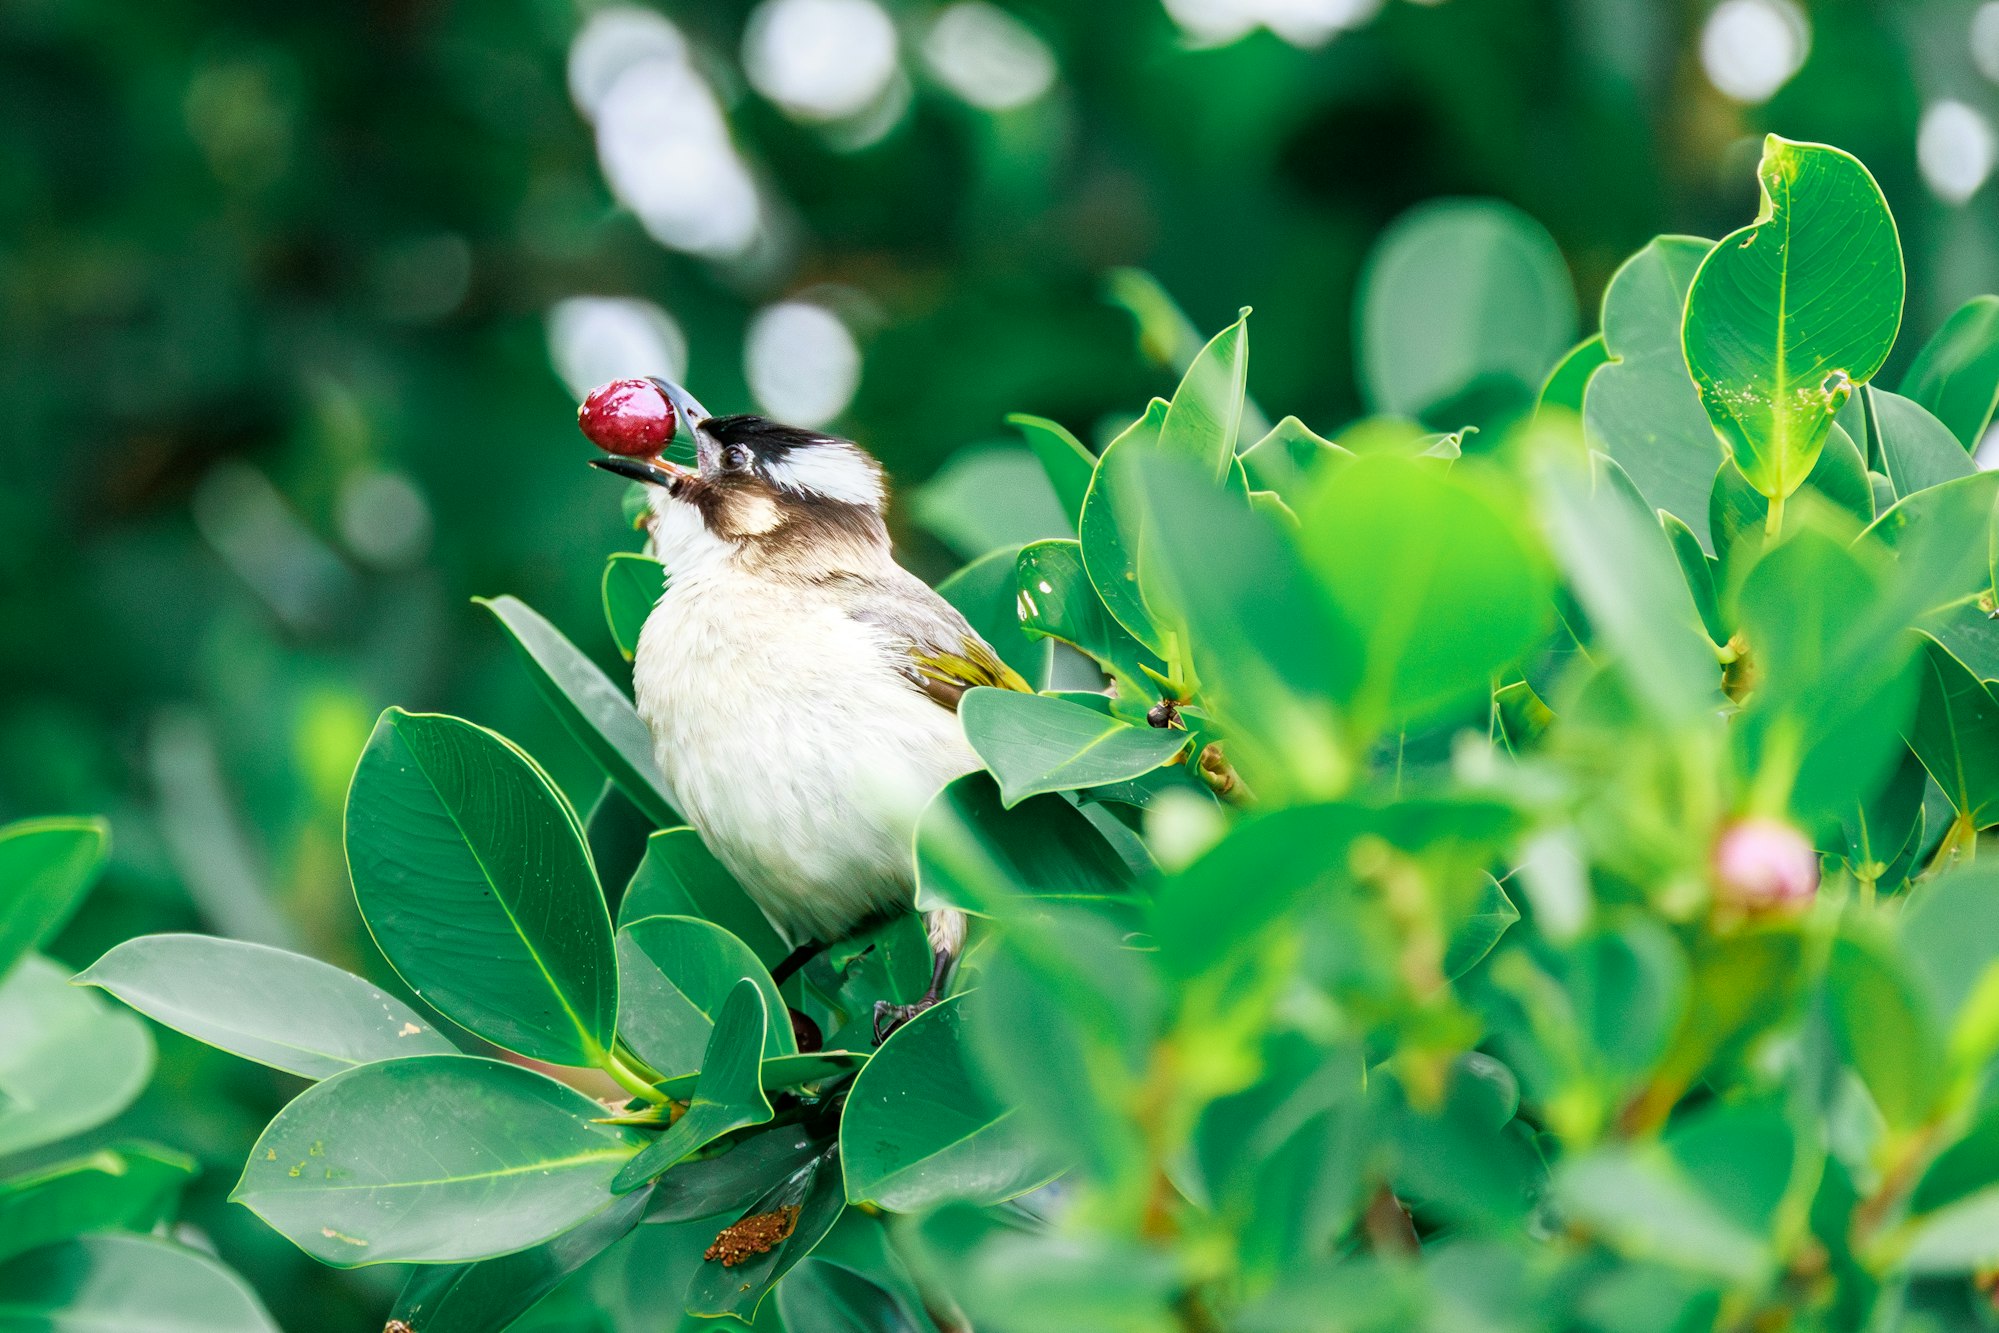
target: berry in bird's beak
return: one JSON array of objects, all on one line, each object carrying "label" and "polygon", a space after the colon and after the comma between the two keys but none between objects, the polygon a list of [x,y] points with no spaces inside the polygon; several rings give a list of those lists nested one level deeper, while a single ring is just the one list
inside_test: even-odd
[{"label": "berry in bird's beak", "polygon": [[1820,859],[1811,841],[1801,831],[1785,822],[1765,817],[1745,817],[1727,826],[1714,846],[1713,869],[1718,899],[1727,906],[1749,911],[1803,907],[1812,901],[1820,884]]},{"label": "berry in bird's beak", "polygon": [[675,406],[655,383],[645,378],[613,381],[593,390],[578,409],[578,425],[584,435],[602,450],[625,457],[646,458],[657,456],[674,438],[677,422]]}]

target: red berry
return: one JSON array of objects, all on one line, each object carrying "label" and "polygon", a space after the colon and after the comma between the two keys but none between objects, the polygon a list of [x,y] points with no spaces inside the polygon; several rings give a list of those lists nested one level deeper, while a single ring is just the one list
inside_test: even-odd
[{"label": "red berry", "polygon": [[656,385],[645,379],[626,379],[604,384],[590,393],[578,409],[578,425],[584,435],[598,447],[613,454],[638,457],[656,456],[675,437],[676,409]]}]

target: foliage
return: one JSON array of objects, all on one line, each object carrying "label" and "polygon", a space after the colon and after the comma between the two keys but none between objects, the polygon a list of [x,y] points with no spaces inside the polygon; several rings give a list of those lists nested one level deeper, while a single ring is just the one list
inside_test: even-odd
[{"label": "foliage", "polygon": [[[1249,431],[1247,314],[1189,354],[1184,378],[1078,471],[1082,448],[1052,423],[1023,423],[1077,534],[978,561],[951,590],[1011,653],[1061,642],[1109,688],[967,695],[960,716],[985,767],[936,795],[915,832],[916,910],[954,905],[978,920],[953,996],[876,1044],[872,1009],[922,992],[930,959],[913,911],[774,981],[785,943],[666,807],[626,695],[521,602],[490,602],[543,696],[601,767],[605,795],[586,818],[518,745],[467,720],[389,709],[361,758],[347,802],[347,850],[361,916],[411,993],[449,1026],[303,956],[170,935],[123,944],[81,977],[196,1038],[313,1080],[256,1141],[234,1195],[309,1254],[336,1266],[415,1263],[395,1315],[423,1333],[504,1326],[543,1299],[788,1328],[1053,1329],[1980,1327],[1999,1241],[1989,1064],[1999,1050],[1999,883],[1977,857],[1999,810],[1993,478],[1965,465],[1963,433],[1934,416],[1999,394],[1986,320],[1949,320],[1899,396],[1872,385],[1903,307],[1895,225],[1865,169],[1837,149],[1771,138],[1765,150],[1766,217],[1723,244],[1660,237],[1619,270],[1593,351],[1487,361],[1491,311],[1470,306],[1442,361],[1422,338],[1385,336],[1369,374],[1424,420],[1375,416],[1321,437],[1294,420]],[[1415,244],[1438,250],[1566,336],[1573,301],[1524,218],[1460,207],[1386,240],[1364,301],[1400,301]],[[642,594],[622,584],[603,603],[622,643]],[[1439,437],[1437,415],[1476,401],[1484,429]],[[1806,322],[1785,309],[1791,273],[1816,295]],[[51,855],[51,895],[75,894],[75,864]],[[1368,307],[1361,327],[1394,331],[1403,312]]]}]

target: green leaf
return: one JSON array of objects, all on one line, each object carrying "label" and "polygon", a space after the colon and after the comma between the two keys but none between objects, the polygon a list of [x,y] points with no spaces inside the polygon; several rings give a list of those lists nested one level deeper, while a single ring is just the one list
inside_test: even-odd
[{"label": "green leaf", "polygon": [[1999,296],[1980,295],[1959,306],[1922,348],[1899,386],[1902,394],[1923,406],[1941,420],[1966,452],[1975,451],[1999,404]]},{"label": "green leaf", "polygon": [[281,1333],[277,1325],[242,1279],[207,1255],[171,1242],[150,1237],[105,1234],[31,1251],[0,1265],[0,1326],[14,1333],[90,1333],[115,1330],[150,1333]]},{"label": "green leaf", "polygon": [[1493,677],[1539,642],[1552,617],[1553,574],[1537,539],[1520,521],[1518,500],[1507,497],[1487,479],[1460,467],[1448,473],[1418,460],[1373,455],[1338,470],[1301,514],[1303,555],[1364,653],[1349,709],[1365,736],[1391,724],[1427,720],[1489,692]]},{"label": "green leaf", "polygon": [[1042,687],[1050,677],[1052,648],[1046,640],[1029,634],[1023,624],[1015,567],[1023,546],[1006,546],[991,551],[965,566],[938,585],[936,589],[999,654],[1035,688]]},{"label": "green leaf", "polygon": [[1572,286],[1557,244],[1537,222],[1510,206],[1491,201],[1449,200],[1418,206],[1395,221],[1377,243],[1363,270],[1357,301],[1362,396],[1373,411],[1419,419],[1475,389],[1496,386],[1526,405],[1574,339],[1578,312]]},{"label": "green leaf", "polygon": [[475,599],[502,623],[526,664],[539,692],[566,728],[624,794],[660,828],[683,824],[654,759],[651,736],[625,693],[545,619],[510,595],[492,599]]},{"label": "green leaf", "polygon": [[778,1125],[733,1139],[718,1152],[683,1162],[667,1174],[649,1196],[643,1221],[650,1223],[672,1223],[740,1211],[826,1153],[833,1144],[821,1127],[796,1122]]},{"label": "green leaf", "polygon": [[1917,605],[1924,611],[1942,615],[1959,608],[1993,586],[1992,559],[1995,507],[1999,507],[1999,472],[1981,472],[1973,476],[1931,487],[1899,500],[1876,520],[1866,533],[1895,551],[1903,583],[1922,595]]},{"label": "green leaf", "polygon": [[978,771],[955,780],[934,797],[920,817],[916,837],[918,911],[953,906],[976,912],[992,912],[1016,892],[1045,896],[1126,897],[1133,883],[1132,869],[1078,807],[1057,795],[1034,796],[1008,808],[993,777]]},{"label": "green leaf", "polygon": [[1155,455],[1169,404],[1154,398],[1143,416],[1108,445],[1099,457],[1079,524],[1080,548],[1089,578],[1108,613],[1137,641],[1156,654],[1163,652],[1163,640],[1144,599],[1140,581],[1143,533],[1135,517],[1122,512],[1132,507],[1118,494],[1131,486],[1123,477],[1141,467]]},{"label": "green leaf", "polygon": [[1973,475],[1978,468],[1947,427],[1919,403],[1871,385],[1862,390],[1869,422],[1873,426],[1884,471],[1898,499],[1933,486]]},{"label": "green leaf", "polygon": [[575,1065],[593,1063],[612,1041],[617,1009],[617,986],[608,913],[573,812],[532,760],[505,738],[461,719],[386,710],[359,762],[347,805],[346,845],[357,901],[373,937],[406,984],[440,1012],[491,1042],[533,1058]]},{"label": "green leaf", "polygon": [[1170,402],[1160,428],[1158,448],[1162,455],[1188,460],[1219,483],[1228,478],[1243,420],[1248,356],[1247,308],[1235,322],[1219,333],[1194,358]]},{"label": "green leaf", "polygon": [[1980,1064],[1999,1040],[1999,1027],[1994,1011],[1995,963],[1999,963],[1999,872],[1987,866],[1964,866],[1938,876],[1910,899],[1902,917],[1900,954],[1928,1009],[1946,1027],[1954,1057],[1962,1063]]},{"label": "green leaf", "polygon": [[698,1268],[686,1292],[686,1311],[700,1319],[732,1315],[749,1322],[770,1290],[827,1235],[846,1208],[838,1154],[829,1148],[762,1196],[745,1211],[745,1218],[771,1214],[790,1207],[797,1210],[790,1232],[765,1253],[751,1255],[732,1267],[709,1259]]},{"label": "green leaf", "polygon": [[1537,405],[1537,412],[1559,409],[1581,417],[1584,411],[1587,387],[1597,370],[1610,359],[1602,333],[1588,337],[1574,347],[1559,361],[1543,383]]},{"label": "green leaf", "polygon": [[17,960],[53,937],[69,919],[100,874],[109,849],[109,824],[96,817],[49,817],[19,821],[0,827],[0,977],[4,977]]},{"label": "green leaf", "polygon": [[1591,446],[1615,459],[1636,484],[1651,508],[1666,511],[1689,526],[1704,551],[1715,551],[1708,530],[1708,498],[1724,454],[1687,367],[1680,338],[1687,293],[1698,267],[1714,246],[1711,240],[1684,236],[1660,236],[1627,260],[1612,278],[1604,296],[1602,320],[1609,363],[1591,379],[1582,406],[1586,438]]},{"label": "green leaf", "polygon": [[128,1144],[99,1149],[88,1156],[38,1168],[0,1182],[0,1259],[89,1232],[117,1229],[145,1232],[171,1218],[182,1187],[193,1178],[197,1166],[192,1159],[171,1150],[144,1144]]},{"label": "green leaf", "polygon": [[1005,805],[1010,808],[1031,796],[1133,779],[1164,764],[1187,746],[1187,733],[1177,729],[1135,727],[1061,699],[990,688],[969,690],[958,711],[968,741],[1000,784]]},{"label": "green leaf", "polygon": [[935,476],[910,495],[908,507],[915,521],[966,560],[975,559],[1001,547],[1017,546],[1039,539],[1073,535],[1075,524],[1030,450],[1009,444],[973,446],[954,453]]},{"label": "green leaf", "polygon": [[1045,473],[1062,507],[1073,523],[1079,522],[1084,502],[1096,464],[1096,458],[1065,428],[1051,420],[1027,414],[1012,413],[1005,420],[1020,430]]},{"label": "green leaf", "polygon": [[1286,416],[1262,437],[1243,451],[1240,456],[1249,483],[1255,490],[1275,492],[1289,505],[1301,504],[1308,484],[1317,469],[1353,459],[1351,452],[1311,431],[1296,416]]},{"label": "green leaf", "polygon": [[987,1090],[965,1042],[961,999],[955,996],[926,1011],[891,1035],[853,1084],[841,1125],[841,1157],[850,1202],[871,1202],[896,1212],[917,1212],[948,1200],[993,1205],[1045,1184],[1061,1171],[1019,1120],[1014,1109],[997,1101]]},{"label": "green leaf", "polygon": [[935,1327],[927,1320],[918,1324],[887,1288],[869,1277],[839,1265],[808,1257],[778,1287],[778,1307],[789,1333],[927,1333]]},{"label": "green leaf", "polygon": [[619,926],[653,915],[694,916],[718,925],[750,947],[764,967],[775,967],[791,950],[728,870],[710,853],[695,830],[683,827],[658,831],[648,838],[645,855],[619,903]]},{"label": "green leaf", "polygon": [[621,1194],[640,1188],[704,1146],[734,1130],[769,1121],[773,1113],[758,1077],[768,1019],[764,992],[755,980],[746,977],[735,983],[721,1009],[701,1059],[700,1077],[685,1111],[674,1124],[627,1163],[612,1182],[613,1190]]},{"label": "green leaf", "polygon": [[[1229,757],[1253,791],[1272,799],[1320,796],[1341,790],[1349,773],[1348,734],[1338,706],[1354,698],[1363,654],[1350,625],[1341,623],[1298,547],[1313,540],[1172,460],[1161,460],[1140,480],[1149,523],[1176,538],[1161,545],[1153,565],[1154,604],[1186,639],[1203,703],[1229,738]],[[1335,482],[1362,464],[1352,463],[1320,483]],[[1322,506],[1312,504],[1305,512],[1323,523]]]},{"label": "green leaf", "polygon": [[[1709,522],[1712,545],[1725,566],[1741,568],[1764,546],[1769,505],[1732,462],[1725,460],[1715,476],[1709,506]],[[1802,486],[1864,526],[1872,521],[1873,495],[1859,447],[1837,423],[1831,427],[1815,463]]]},{"label": "green leaf", "polygon": [[1664,531],[1624,490],[1609,481],[1616,464],[1606,459],[1594,486],[1565,471],[1551,470],[1545,477],[1540,500],[1551,543],[1575,594],[1590,617],[1597,650],[1616,664],[1661,719],[1678,722],[1710,713],[1719,696],[1720,672],[1715,652]]},{"label": "green leaf", "polygon": [[750,949],[718,925],[686,916],[653,916],[631,921],[619,930],[616,941],[621,975],[619,1038],[661,1075],[669,1077],[700,1070],[717,1019],[734,987],[745,978],[753,981],[763,993],[768,1021],[764,1047],[766,1057],[797,1053],[785,1005],[769,975]]},{"label": "green leaf", "polygon": [[1904,289],[1902,253],[1893,219],[1874,179],[1859,161],[1840,150],[1767,136],[1758,173],[1763,202],[1755,223],[1724,238],[1703,262],[1689,292],[1684,330],[1685,358],[1711,420],[1754,489],[1775,501],[1790,496],[1811,472],[1834,417],[1855,387],[1870,380],[1890,354],[1900,324]]},{"label": "green leaf", "polygon": [[1472,914],[1453,934],[1443,964],[1446,977],[1454,980],[1462,976],[1486,957],[1513,923],[1520,919],[1520,914],[1500,883],[1489,874],[1484,879],[1478,902]]},{"label": "green leaf", "polygon": [[545,1244],[469,1265],[418,1265],[398,1297],[390,1317],[424,1333],[488,1333],[505,1328],[568,1277],[632,1230],[644,1210],[646,1195],[630,1195],[616,1200],[610,1207]]},{"label": "green leaf", "polygon": [[601,581],[601,596],[608,626],[614,641],[626,662],[634,659],[643,625],[665,591],[668,577],[663,565],[657,560],[639,553],[619,552],[609,556]]},{"label": "green leaf", "polygon": [[1906,739],[1960,816],[1978,830],[1999,821],[1999,704],[1986,685],[1932,638],[1923,635],[1921,686],[1916,712]]},{"label": "green leaf", "polygon": [[637,1149],[638,1135],[630,1128],[593,1122],[603,1108],[587,1096],[525,1067],[469,1056],[422,1056],[361,1066],[312,1086],[282,1110],[258,1138],[232,1196],[317,1260],[339,1268],[386,1262],[457,1263],[484,1259],[543,1244],[611,1205],[610,1180]]},{"label": "green leaf", "polygon": [[1163,670],[1163,663],[1109,614],[1089,578],[1079,542],[1053,539],[1021,547],[1015,566],[1018,623],[1023,632],[1064,642],[1090,656],[1118,685],[1120,701],[1149,705],[1160,691],[1144,669]]},{"label": "green leaf", "polygon": [[0,1157],[76,1135],[106,1121],[125,1109],[146,1085],[154,1063],[154,1047],[143,1023],[92,992],[69,985],[68,970],[41,956],[30,953],[0,981]]},{"label": "green leaf", "polygon": [[76,983],[97,986],[156,1021],[220,1049],[310,1079],[325,1078],[362,1063],[414,1055],[458,1053],[453,1045],[405,1004],[359,977],[314,959],[262,945],[191,934],[163,934],[134,938],[117,946],[76,977]]},{"label": "green leaf", "polygon": [[1660,518],[1705,630],[1712,641],[1718,644],[1725,643],[1731,637],[1720,613],[1715,585],[1716,562],[1705,553],[1698,538],[1688,526],[1673,515],[1661,510]]},{"label": "green leaf", "polygon": [[1853,935],[1833,940],[1826,973],[1826,1006],[1830,1027],[1847,1062],[1856,1070],[1889,1127],[1901,1133],[1927,1124],[1943,1090],[1944,1059],[1943,1034],[1937,1031],[1931,1012],[1901,962],[1891,950]]}]

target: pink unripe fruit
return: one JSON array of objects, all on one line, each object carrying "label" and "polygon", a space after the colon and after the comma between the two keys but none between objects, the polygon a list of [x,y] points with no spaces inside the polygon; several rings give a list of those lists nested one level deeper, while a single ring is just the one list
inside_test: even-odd
[{"label": "pink unripe fruit", "polygon": [[1747,910],[1801,906],[1812,901],[1820,882],[1820,859],[1811,841],[1794,826],[1767,817],[1747,817],[1727,826],[1715,846],[1712,861],[1720,901]]},{"label": "pink unripe fruit", "polygon": [[612,454],[636,457],[655,457],[673,439],[677,423],[674,406],[656,385],[645,379],[627,379],[604,384],[591,392],[578,409],[578,427],[593,444]]}]

